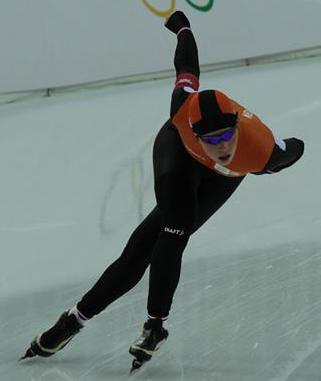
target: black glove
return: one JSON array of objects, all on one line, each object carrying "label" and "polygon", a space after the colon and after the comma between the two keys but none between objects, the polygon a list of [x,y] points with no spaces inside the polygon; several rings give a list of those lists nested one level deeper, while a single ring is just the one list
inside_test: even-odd
[{"label": "black glove", "polygon": [[182,11],[174,11],[176,12],[172,13],[165,23],[165,27],[169,29],[171,31],[176,34],[183,28],[185,27],[190,28],[190,24],[189,21],[185,15]]}]

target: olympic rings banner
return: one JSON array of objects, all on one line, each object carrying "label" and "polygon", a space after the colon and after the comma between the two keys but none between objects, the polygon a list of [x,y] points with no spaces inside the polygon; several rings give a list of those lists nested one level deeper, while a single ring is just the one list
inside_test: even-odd
[{"label": "olympic rings banner", "polygon": [[[143,4],[154,14],[161,17],[166,18],[172,13],[176,10],[176,0],[170,0],[168,8],[163,9],[156,6],[151,3],[150,1],[146,0],[142,0]],[[191,7],[199,11],[206,12],[210,11],[213,6],[214,2],[214,0],[209,0],[203,5],[198,3],[191,0],[185,0]]]},{"label": "olympic rings banner", "polygon": [[57,0],[53,1],[37,0],[1,0],[0,25],[0,46],[1,52],[0,75],[0,93],[11,92],[70,85],[138,74],[155,72],[172,69],[176,39],[163,25],[166,18],[177,9],[184,11],[189,18],[198,44],[200,64],[208,64],[316,46],[320,45],[321,2],[308,0],[141,0],[108,1],[104,0]]}]

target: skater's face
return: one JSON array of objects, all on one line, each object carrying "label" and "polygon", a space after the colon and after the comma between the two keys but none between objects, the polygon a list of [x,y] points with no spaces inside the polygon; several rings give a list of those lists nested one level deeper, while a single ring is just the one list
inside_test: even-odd
[{"label": "skater's face", "polygon": [[[238,128],[226,128],[214,132],[203,135],[200,137],[198,137],[198,141],[207,155],[211,158],[217,163],[223,165],[228,165],[232,160],[234,156],[236,149],[238,137]],[[207,139],[210,137],[214,137],[216,139]]]}]

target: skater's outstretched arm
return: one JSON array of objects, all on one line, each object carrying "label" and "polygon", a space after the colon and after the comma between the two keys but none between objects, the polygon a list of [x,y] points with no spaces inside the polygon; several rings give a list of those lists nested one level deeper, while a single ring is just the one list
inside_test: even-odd
[{"label": "skater's outstretched arm", "polygon": [[199,87],[199,80],[200,72],[198,55],[198,51],[195,39],[191,29],[190,23],[185,14],[180,11],[176,11],[166,20],[165,27],[177,35],[177,44],[174,57],[174,64],[176,72],[176,80],[174,90],[172,95],[171,112],[171,116],[173,116],[184,102],[188,96],[189,92],[187,91],[197,91]]},{"label": "skater's outstretched arm", "polygon": [[258,175],[270,173],[271,174],[279,172],[284,169],[290,167],[300,159],[304,152],[304,143],[302,140],[295,138],[291,138],[282,140],[283,146],[276,143],[270,158],[263,170],[263,171],[255,173],[254,174]]},{"label": "skater's outstretched arm", "polygon": [[198,79],[200,74],[197,45],[193,35],[189,21],[184,13],[180,11],[176,11],[166,20],[165,26],[171,31],[177,35],[177,44],[174,59],[174,63],[176,71],[177,76],[188,73],[192,74]]}]

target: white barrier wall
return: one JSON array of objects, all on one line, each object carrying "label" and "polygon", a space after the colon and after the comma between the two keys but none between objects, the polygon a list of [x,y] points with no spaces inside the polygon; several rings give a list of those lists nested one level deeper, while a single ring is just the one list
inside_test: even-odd
[{"label": "white barrier wall", "polygon": [[200,60],[202,64],[218,62],[320,45],[320,35],[321,5],[320,1],[299,0],[176,0],[123,0],[119,1],[93,0],[89,1],[79,0],[30,0],[22,2],[18,0],[2,0],[0,16],[0,44],[1,48],[0,79],[0,93],[61,86],[112,78],[127,75],[158,71],[171,68],[175,39],[163,26],[164,17],[174,9],[183,9],[191,19],[200,50]]}]

